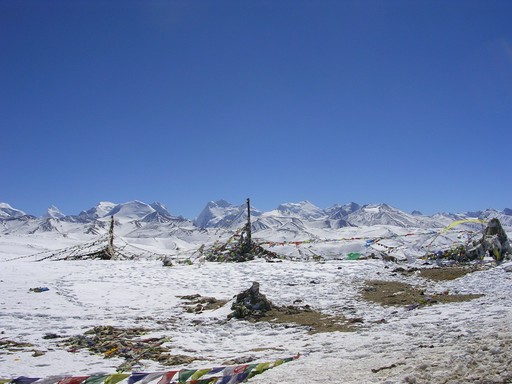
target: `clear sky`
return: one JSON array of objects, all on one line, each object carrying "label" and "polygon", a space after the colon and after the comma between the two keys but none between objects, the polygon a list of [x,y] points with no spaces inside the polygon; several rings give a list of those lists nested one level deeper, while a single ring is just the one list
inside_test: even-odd
[{"label": "clear sky", "polygon": [[374,0],[256,0],[104,1],[0,0],[0,200],[33,215],[42,215],[52,203],[66,214],[77,214],[101,201],[124,202],[135,200],[164,203],[172,214],[195,218],[210,200],[224,199],[234,204],[243,204],[248,196],[259,210],[272,210],[281,203],[308,200],[323,209],[337,203],[386,203],[405,211],[419,210],[426,214],[512,207],[512,0]]}]

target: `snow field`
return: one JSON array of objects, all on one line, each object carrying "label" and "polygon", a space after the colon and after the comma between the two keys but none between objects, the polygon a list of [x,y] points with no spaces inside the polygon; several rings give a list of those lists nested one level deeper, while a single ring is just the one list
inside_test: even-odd
[{"label": "snow field", "polygon": [[[101,372],[112,373],[123,360],[103,358],[85,351],[70,353],[57,346],[58,340],[42,339],[47,332],[69,337],[80,334],[95,326],[112,325],[119,327],[141,326],[154,330],[150,336],[169,336],[172,353],[198,357],[191,367],[215,366],[232,359],[243,358],[259,361],[273,360],[302,353],[301,359],[273,369],[251,379],[253,383],[310,383],[331,381],[348,383],[443,382],[505,382],[511,357],[512,274],[501,267],[472,273],[453,281],[433,283],[414,276],[405,277],[392,273],[393,268],[380,261],[351,261],[267,263],[263,261],[235,264],[206,263],[189,266],[163,267],[159,261],[114,261],[32,262],[26,259],[1,262],[0,283],[0,326],[3,338],[33,344],[35,349],[45,351],[44,355],[35,358],[29,350],[10,354],[0,352],[1,377],[44,377],[59,374],[77,375]],[[303,327],[226,320],[230,303],[218,310],[199,314],[186,313],[179,296],[194,294],[228,300],[251,285],[253,280],[261,283],[261,292],[277,305],[289,305],[298,300],[321,312],[365,319],[356,332],[311,334]],[[370,279],[398,280],[421,284],[434,293],[448,290],[452,293],[483,293],[484,297],[467,302],[429,306],[409,311],[400,307],[385,307],[361,300],[359,289]],[[147,372],[170,369],[151,361],[143,361],[139,368]],[[49,291],[40,293],[29,292],[30,287],[48,286]]]}]

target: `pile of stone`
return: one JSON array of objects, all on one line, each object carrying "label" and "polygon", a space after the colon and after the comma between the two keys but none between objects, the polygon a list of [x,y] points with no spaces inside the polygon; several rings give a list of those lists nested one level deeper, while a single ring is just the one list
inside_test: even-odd
[{"label": "pile of stone", "polygon": [[257,258],[262,258],[268,261],[283,260],[282,256],[274,252],[267,250],[255,243],[242,232],[241,234],[236,234],[229,239],[225,244],[215,244],[208,249],[204,250],[203,254],[206,261],[219,262],[244,262],[253,260]]},{"label": "pile of stone", "polygon": [[259,319],[265,316],[265,313],[271,310],[274,306],[259,290],[260,286],[258,282],[253,282],[251,287],[237,295],[235,300],[231,308],[234,311],[228,315],[228,319],[234,318],[241,319]]}]

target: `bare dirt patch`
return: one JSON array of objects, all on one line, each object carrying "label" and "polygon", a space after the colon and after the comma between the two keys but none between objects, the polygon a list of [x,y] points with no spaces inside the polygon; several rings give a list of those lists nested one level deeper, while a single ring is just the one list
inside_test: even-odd
[{"label": "bare dirt patch", "polygon": [[406,269],[402,267],[395,268],[393,271],[395,273],[399,273],[406,276],[409,276],[413,274],[418,274],[420,277],[436,281],[444,281],[453,280],[461,277],[469,273],[476,271],[479,268],[471,266],[453,266],[455,267],[427,268],[410,268]]},{"label": "bare dirt patch", "polygon": [[439,281],[454,280],[463,276],[476,270],[474,268],[464,267],[446,267],[444,268],[427,268],[419,270],[419,275],[424,278],[432,280]]},{"label": "bare dirt patch", "polygon": [[363,320],[359,318],[350,319],[343,316],[338,316],[328,315],[312,309],[308,307],[275,307],[264,314],[266,315],[257,321],[267,321],[271,323],[282,324],[287,324],[307,327],[310,333],[337,332],[348,332],[355,331],[356,327],[355,324],[363,322]]},{"label": "bare dirt patch", "polygon": [[406,283],[394,281],[378,281],[367,281],[365,286],[362,290],[362,295],[365,300],[377,303],[381,305],[414,306],[419,306],[430,305],[438,303],[447,303],[468,301],[483,296],[478,294],[459,294],[455,295],[445,294],[438,294],[428,295],[421,289]]}]

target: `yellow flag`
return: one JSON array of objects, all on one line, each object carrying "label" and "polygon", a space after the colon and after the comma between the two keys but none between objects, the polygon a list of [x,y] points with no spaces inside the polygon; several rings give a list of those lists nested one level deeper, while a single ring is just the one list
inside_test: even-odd
[{"label": "yellow flag", "polygon": [[130,376],[130,374],[126,374],[116,373],[118,374],[114,374],[110,375],[105,379],[104,384],[115,384]]}]

